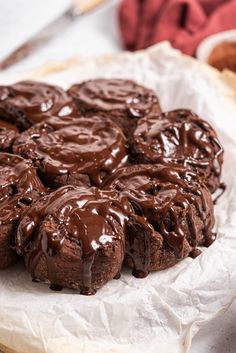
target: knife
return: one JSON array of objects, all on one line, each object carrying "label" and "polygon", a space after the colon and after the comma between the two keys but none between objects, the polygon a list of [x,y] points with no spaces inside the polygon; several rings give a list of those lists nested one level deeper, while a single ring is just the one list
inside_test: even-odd
[{"label": "knife", "polygon": [[106,1],[104,0],[76,0],[63,14],[41,30],[37,34],[20,46],[2,61],[0,63],[0,70],[3,70],[23,59],[28,56],[34,51],[54,37],[60,31],[65,27],[72,23],[76,19],[81,16],[90,12],[100,5]]}]

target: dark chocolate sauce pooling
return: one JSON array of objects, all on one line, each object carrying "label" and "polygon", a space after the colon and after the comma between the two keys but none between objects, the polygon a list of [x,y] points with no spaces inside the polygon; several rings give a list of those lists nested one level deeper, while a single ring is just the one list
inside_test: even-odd
[{"label": "dark chocolate sauce pooling", "polygon": [[54,116],[63,117],[77,113],[77,110],[71,98],[62,88],[44,83],[33,81],[21,81],[9,86],[0,86],[0,118],[14,124],[23,130],[49,117]]}]

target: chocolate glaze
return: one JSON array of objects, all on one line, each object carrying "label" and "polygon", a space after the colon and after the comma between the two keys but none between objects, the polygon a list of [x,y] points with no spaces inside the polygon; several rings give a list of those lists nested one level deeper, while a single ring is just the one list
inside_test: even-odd
[{"label": "chocolate glaze", "polygon": [[14,141],[19,134],[19,131],[16,126],[15,126],[4,121],[0,120],[0,151],[7,152],[11,152],[11,148]]},{"label": "chocolate glaze", "polygon": [[195,248],[190,252],[189,256],[194,259],[200,255],[202,254],[200,253],[202,253],[200,249],[196,248]]},{"label": "chocolate glaze", "polygon": [[129,135],[134,129],[138,119],[149,114],[154,113],[158,114],[161,111],[159,101],[157,97],[153,91],[134,82],[129,80],[117,79],[96,79],[73,85],[68,91],[68,92],[73,98],[79,110],[84,114],[89,115],[90,112],[94,113],[95,112],[106,117],[108,119],[112,120],[122,128],[125,134]]},{"label": "chocolate glaze", "polygon": [[39,195],[44,193],[46,190],[40,181],[32,165],[31,161],[24,160],[22,157],[6,153],[0,153],[0,225],[4,225],[19,219],[22,214],[22,211],[30,205]]},{"label": "chocolate glaze", "polygon": [[[80,289],[82,294],[90,295],[95,293],[95,289],[92,282],[93,266],[97,255],[102,250],[104,254],[111,245],[115,246],[115,242],[122,242],[122,249],[124,245],[123,233],[121,225],[124,223],[125,217],[115,192],[109,191],[101,191],[96,188],[87,188],[81,187],[65,186],[40,199],[28,212],[22,220],[19,226],[17,236],[17,249],[20,254],[26,255],[26,266],[29,270],[32,276],[35,277],[35,270],[41,255],[44,254],[47,260],[47,275],[52,288],[57,288],[61,285],[58,282],[58,273],[55,267],[56,257],[60,256],[61,250],[66,239],[81,245],[81,254],[82,260],[81,279]],[[122,263],[124,255],[123,253],[117,266],[118,270]],[[110,279],[108,273],[106,281]]]},{"label": "chocolate glaze", "polygon": [[56,291],[60,291],[64,288],[62,286],[54,284],[51,284],[50,287],[51,290]]},{"label": "chocolate glaze", "polygon": [[[106,282],[112,278],[119,278],[125,251],[127,263],[133,268],[134,277],[146,277],[150,271],[168,267],[188,255],[194,258],[200,254],[199,246],[210,246],[217,236],[212,231],[214,223],[213,204],[204,181],[212,192],[218,187],[223,159],[223,150],[212,127],[189,110],[179,110],[160,114],[160,104],[154,92],[129,80],[111,79],[98,79],[71,86],[67,93],[58,87],[31,81],[23,81],[11,86],[0,86],[0,118],[8,122],[12,122],[22,130],[29,129],[17,137],[19,130],[14,126],[0,121],[0,149],[11,149],[13,143],[13,152],[29,159],[0,152],[0,226],[15,224],[14,234],[20,220],[17,235],[17,252],[25,257],[25,263],[35,281],[48,281],[52,290],[60,291],[64,285],[70,288],[80,288],[81,294],[91,295]],[[67,185],[45,195],[46,190],[37,177],[33,164],[47,185],[53,188]],[[132,165],[126,165],[126,140],[121,129],[130,140]],[[74,274],[68,280],[65,274],[68,269]],[[68,184],[85,185],[90,187],[76,187]],[[100,186],[101,190],[90,185]]]},{"label": "chocolate glaze", "polygon": [[212,236],[207,239],[204,244],[205,247],[207,247],[211,246],[216,239],[216,233],[212,233]]},{"label": "chocolate glaze", "polygon": [[43,176],[46,183],[53,187],[72,183],[77,185],[83,183],[78,176],[83,175],[87,175],[91,181],[86,184],[100,185],[105,176],[110,173],[125,159],[126,155],[125,139],[120,129],[113,123],[98,117],[92,119],[84,118],[79,119],[70,117],[62,119],[54,117],[32,127],[23,133],[15,142],[13,148],[14,152],[28,158],[32,159]]},{"label": "chocolate glaze", "polygon": [[[204,185],[199,183],[196,174],[183,167],[158,165],[136,165],[118,169],[106,182],[104,186],[105,189],[114,189],[118,191],[123,204],[129,217],[129,222],[136,223],[144,234],[146,244],[144,254],[140,255],[139,246],[139,241],[136,242],[138,231],[136,226],[136,234],[126,235],[126,251],[132,257],[134,268],[134,272],[140,274],[147,274],[151,261],[150,255],[151,251],[150,244],[150,238],[154,232],[157,232],[163,237],[164,241],[170,248],[174,250],[178,258],[183,257],[183,251],[184,241],[187,240],[193,249],[198,245],[203,245],[208,244],[213,235],[212,230],[214,223],[213,207],[211,197],[207,189]],[[198,225],[200,220],[201,226]]]},{"label": "chocolate glaze", "polygon": [[227,187],[225,183],[221,182],[219,186],[219,189],[221,189],[220,193],[214,198],[213,203],[215,205],[216,205],[219,199],[224,193],[226,191]]},{"label": "chocolate glaze", "polygon": [[60,87],[34,81],[22,81],[10,86],[0,86],[0,118],[14,124],[23,130],[51,116],[57,116],[62,118],[69,115],[75,114],[77,110],[70,96]]},{"label": "chocolate glaze", "polygon": [[67,91],[74,99],[80,109],[89,109],[102,111],[123,110],[127,110],[130,116],[137,117],[144,116],[151,112],[154,103],[159,105],[158,99],[153,91],[138,84],[130,80],[114,79],[98,79],[86,81],[80,84],[75,84]]},{"label": "chocolate glaze", "polygon": [[160,115],[142,119],[139,121],[131,143],[131,148],[134,160],[140,163],[177,163],[191,168],[197,172],[200,177],[204,180],[211,191],[215,191],[220,182],[221,169],[223,161],[223,148],[220,143],[213,128],[205,121],[201,119],[195,114],[188,110],[177,110],[161,114]]}]

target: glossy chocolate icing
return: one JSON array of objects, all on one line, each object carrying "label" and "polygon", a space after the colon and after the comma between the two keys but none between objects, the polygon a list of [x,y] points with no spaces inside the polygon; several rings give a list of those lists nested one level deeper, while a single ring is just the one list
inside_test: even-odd
[{"label": "glossy chocolate icing", "polygon": [[0,151],[6,152],[10,152],[11,147],[14,141],[19,134],[19,131],[16,126],[15,126],[4,121],[0,120]]},{"label": "glossy chocolate icing", "polygon": [[[186,256],[197,257],[200,253],[197,246],[208,246],[216,239],[212,229],[214,224],[213,203],[203,180],[212,192],[218,187],[223,159],[223,150],[212,127],[191,111],[181,110],[160,114],[160,104],[154,92],[129,80],[111,79],[99,79],[72,86],[67,93],[58,87],[31,81],[20,82],[10,86],[0,86],[0,119],[13,123],[22,130],[29,129],[16,138],[19,129],[0,121],[0,142],[6,143],[7,136],[11,137],[9,148],[14,140],[13,151],[29,160],[16,155],[0,153],[0,226],[21,220],[17,234],[17,252],[25,257],[26,266],[35,281],[48,280],[53,290],[59,290],[64,286],[71,288],[80,288],[82,294],[91,295],[112,277],[118,277],[125,253],[131,259],[134,276],[145,277],[151,271],[171,266]],[[127,142],[121,130],[131,139],[132,165],[126,165]],[[66,185],[45,195],[46,190],[38,178],[33,165],[37,168],[39,175],[47,185],[53,188]],[[75,276],[66,281],[65,274],[69,267],[73,273],[76,265]],[[46,271],[41,262],[42,256],[45,260]],[[85,185],[90,187],[73,186],[68,184]],[[164,260],[156,265],[157,258]],[[98,283],[93,281],[99,276]],[[91,185],[100,186],[100,190]],[[39,278],[38,265],[41,270]],[[114,265],[113,272],[109,269]]]},{"label": "glossy chocolate icing", "polygon": [[57,116],[62,118],[76,113],[77,110],[71,98],[62,88],[44,83],[33,81],[21,81],[9,86],[0,86],[0,118],[16,125],[21,129],[26,129],[35,124],[51,116]]},{"label": "glossy chocolate icing", "polygon": [[[90,295],[95,293],[92,283],[92,269],[97,253],[102,250],[105,254],[107,248],[116,241],[121,242],[124,248],[124,239],[121,225],[124,223],[125,216],[122,212],[122,208],[118,200],[115,192],[109,191],[102,191],[96,188],[87,188],[81,187],[65,186],[40,199],[28,212],[19,225],[17,236],[17,249],[20,254],[28,254],[26,265],[33,277],[35,277],[35,269],[41,255],[44,254],[47,260],[47,271],[48,279],[53,289],[60,287],[57,277],[57,272],[54,265],[56,257],[59,256],[65,240],[68,239],[73,242],[81,244],[82,269],[81,269],[81,283],[80,288],[82,294]],[[120,267],[124,256],[124,254],[120,260]],[[37,233],[37,241],[35,241],[35,233]]]},{"label": "glossy chocolate icing", "polygon": [[[125,139],[120,129],[113,123],[98,117],[94,117],[93,119],[83,118],[78,119],[69,117],[62,119],[54,117],[44,122],[38,124],[21,134],[20,138],[17,139],[13,147],[14,152],[34,161],[45,180],[52,187],[69,184],[67,176],[74,177],[73,184],[79,183],[77,179],[78,175],[88,175],[92,185],[99,186],[105,176],[113,171],[122,161],[126,156]],[[59,177],[67,177],[55,185],[55,179]]]},{"label": "glossy chocolate icing", "polygon": [[218,201],[224,193],[226,191],[227,187],[225,183],[223,182],[221,182],[219,186],[219,190],[220,190],[219,194],[214,198],[213,203],[215,205],[216,205]]},{"label": "glossy chocolate icing", "polygon": [[143,163],[156,163],[160,162],[169,163],[177,163],[191,168],[197,172],[200,177],[204,180],[211,191],[214,191],[219,185],[220,181],[221,169],[223,161],[223,148],[220,143],[215,132],[209,123],[201,119],[195,114],[188,110],[176,110],[155,116],[139,120],[131,145],[134,160]]},{"label": "glossy chocolate icing", "polygon": [[161,110],[158,98],[153,91],[130,80],[116,79],[96,79],[73,85],[68,91],[68,92],[73,98],[79,110],[87,116],[97,113],[114,122],[124,131],[125,135],[130,136],[135,128],[138,119],[149,114],[158,114]]},{"label": "glossy chocolate icing", "polygon": [[0,225],[8,224],[19,219],[22,214],[22,211],[28,206],[41,194],[43,194],[46,190],[40,181],[32,165],[31,161],[25,160],[22,157],[6,153],[0,153]]},{"label": "glossy chocolate icing", "polygon": [[[193,249],[198,245],[205,245],[215,237],[211,230],[214,224],[213,206],[210,194],[205,186],[199,183],[196,174],[183,167],[158,165],[136,165],[127,167],[119,168],[107,181],[104,186],[105,189],[114,189],[118,191],[122,200],[123,205],[127,205],[127,200],[132,209],[127,208],[130,219],[134,219],[136,223],[142,222],[145,228],[150,230],[150,226],[161,235],[170,248],[174,250],[178,258],[182,258],[184,240],[187,239]],[[147,238],[144,257],[147,260],[143,263],[140,258],[139,245],[135,241],[135,234],[130,242],[126,242],[126,251],[132,258],[135,272],[138,276],[147,273],[150,265],[150,236],[147,231]],[[202,230],[197,225],[197,217],[202,223]],[[134,215],[140,217],[136,220]]]},{"label": "glossy chocolate icing", "polygon": [[80,84],[75,84],[67,91],[74,99],[80,109],[84,109],[100,111],[126,110],[130,116],[134,118],[144,116],[150,113],[155,105],[159,106],[159,102],[157,97],[153,91],[130,80],[116,79],[97,79],[86,81]]},{"label": "glossy chocolate icing", "polygon": [[195,248],[190,252],[189,257],[190,257],[194,259],[199,256],[200,256],[202,252],[201,251],[200,249],[196,248]]}]

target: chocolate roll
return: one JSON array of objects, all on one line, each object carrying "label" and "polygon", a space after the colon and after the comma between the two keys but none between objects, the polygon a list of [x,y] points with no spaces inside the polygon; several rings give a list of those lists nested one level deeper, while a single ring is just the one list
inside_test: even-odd
[{"label": "chocolate roll", "polygon": [[0,120],[0,152],[11,152],[12,145],[14,141],[19,135],[19,131],[16,126],[15,126],[4,121]]},{"label": "chocolate roll", "polygon": [[84,115],[92,117],[95,113],[113,121],[121,127],[125,134],[129,136],[135,128],[138,120],[140,118],[150,114],[158,114],[161,110],[158,98],[153,91],[130,80],[116,79],[97,79],[86,81],[80,84],[75,84],[67,91],[73,98],[78,108]]},{"label": "chocolate roll", "polygon": [[131,142],[132,159],[134,163],[150,163],[155,164],[160,162],[170,164],[176,163],[192,169],[196,172],[205,183],[212,193],[219,187],[220,181],[221,171],[223,160],[223,148],[218,139],[216,133],[209,123],[202,119],[192,112],[188,110],[176,110],[147,118],[144,118],[139,121]]},{"label": "chocolate roll", "polygon": [[49,282],[52,289],[58,290],[64,287],[80,290],[81,294],[89,295],[93,294],[106,283],[119,273],[124,257],[124,237],[122,225],[125,217],[122,213],[122,208],[114,192],[103,192],[96,188],[65,186],[38,200],[29,210],[21,221],[17,233],[17,249],[20,254],[25,256],[26,267],[35,281]]},{"label": "chocolate roll", "polygon": [[121,130],[113,123],[95,116],[93,119],[83,118],[78,119],[69,117],[62,119],[55,117],[43,122],[35,125],[23,133],[15,142],[13,148],[14,152],[32,160],[37,168],[44,182],[49,186],[54,188],[69,184],[76,185],[99,186],[107,175],[108,175],[121,164],[126,156],[125,138]]},{"label": "chocolate roll", "polygon": [[214,223],[214,217],[213,206],[211,195],[205,185],[201,183],[195,173],[183,167],[158,165],[135,165],[120,168],[108,179],[104,185],[104,189],[115,190],[119,193],[121,202],[126,210],[128,219],[125,230],[126,242],[126,263],[133,268],[133,272],[136,277],[144,277],[151,271],[161,270],[174,265],[182,259],[189,255],[195,256],[197,246],[209,246],[216,237],[212,230]]},{"label": "chocolate roll", "polygon": [[41,183],[31,162],[25,160],[21,157],[6,153],[0,153],[0,269],[5,269],[17,261],[17,255],[13,249],[15,232],[20,218],[23,214],[35,200],[43,194],[46,190]]},{"label": "chocolate roll", "polygon": [[28,129],[31,126],[42,121],[43,120],[52,116],[57,116],[62,118],[66,116],[74,115],[78,112],[71,98],[62,88],[44,83],[33,81],[21,81],[12,85],[4,86],[0,86],[0,118],[15,125],[22,130]]}]

